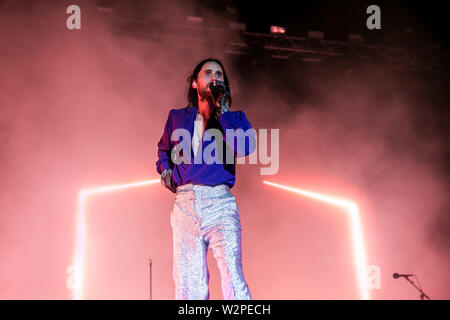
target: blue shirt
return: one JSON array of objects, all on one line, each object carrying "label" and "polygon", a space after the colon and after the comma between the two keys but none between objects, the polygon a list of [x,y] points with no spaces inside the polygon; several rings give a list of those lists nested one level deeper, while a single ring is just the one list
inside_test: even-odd
[{"label": "blue shirt", "polygon": [[[184,161],[179,164],[175,164],[171,158],[172,149],[179,143],[186,143],[181,136],[178,141],[171,141],[173,131],[177,129],[186,129],[190,135],[191,140],[194,133],[194,123],[198,112],[198,108],[194,106],[189,106],[181,109],[174,109],[170,110],[165,126],[163,134],[158,144],[158,160],[156,163],[156,170],[160,175],[164,169],[172,169],[172,182],[175,187],[189,183],[202,185],[213,186],[224,184],[232,188],[235,183],[235,175],[236,157],[242,157],[246,156],[254,151],[256,147],[256,137],[251,125],[242,111],[228,111],[222,114],[216,119],[212,115],[208,120],[201,144],[202,150],[198,152],[197,157],[202,157],[202,153],[208,145],[214,143],[216,150],[222,154],[223,163],[211,163],[204,160],[199,163],[195,163],[194,153],[190,140],[188,144],[190,147],[190,164]],[[241,129],[248,134],[245,143],[240,143],[235,136],[233,140],[225,134],[227,129]],[[214,128],[220,130],[223,137],[223,146],[222,150],[218,150],[214,137],[208,134],[207,130]],[[233,163],[227,163],[226,158],[226,151],[230,154],[234,160]],[[179,154],[183,157],[183,149]],[[214,150],[210,155],[215,156]]]}]

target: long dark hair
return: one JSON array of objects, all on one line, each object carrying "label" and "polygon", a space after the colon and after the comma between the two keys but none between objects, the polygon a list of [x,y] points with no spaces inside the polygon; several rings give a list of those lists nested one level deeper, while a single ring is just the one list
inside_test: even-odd
[{"label": "long dark hair", "polygon": [[208,62],[214,62],[220,65],[223,71],[225,87],[230,94],[229,105],[230,107],[232,102],[231,95],[231,93],[228,78],[225,69],[221,61],[217,59],[213,58],[208,58],[206,59],[202,60],[194,69],[192,73],[187,79],[189,86],[187,95],[188,103],[191,106],[198,106],[198,102],[197,89],[192,88],[192,82],[197,79],[199,73],[204,64]]}]

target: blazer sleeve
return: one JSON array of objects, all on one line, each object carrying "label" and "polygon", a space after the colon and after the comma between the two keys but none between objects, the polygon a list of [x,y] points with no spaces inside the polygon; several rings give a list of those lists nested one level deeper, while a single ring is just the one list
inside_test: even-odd
[{"label": "blazer sleeve", "polygon": [[[253,129],[244,112],[240,111],[228,111],[218,116],[218,121],[224,130],[224,140],[227,145],[234,150],[235,157],[244,157],[250,154],[255,151],[256,147],[256,134],[254,129]],[[227,135],[227,129],[233,129],[235,133],[231,136]],[[237,130],[239,129],[243,131]]]},{"label": "blazer sleeve", "polygon": [[158,158],[156,165],[156,171],[160,174],[166,169],[173,169],[174,165],[171,159],[171,151],[172,147],[170,137],[171,137],[172,129],[171,121],[172,115],[172,109],[169,113],[168,118],[165,125],[163,134],[157,145],[158,151],[157,150]]}]

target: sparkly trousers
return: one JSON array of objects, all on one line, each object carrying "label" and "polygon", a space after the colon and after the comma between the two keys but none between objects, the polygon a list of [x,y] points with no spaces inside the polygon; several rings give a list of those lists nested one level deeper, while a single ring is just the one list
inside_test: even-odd
[{"label": "sparkly trousers", "polygon": [[241,238],[241,228],[239,212],[235,199],[227,185],[209,186],[188,184],[177,187],[174,209],[171,213],[171,222],[173,233],[173,272],[177,300],[209,300],[209,273],[207,263],[208,246],[211,250],[217,262],[221,277],[223,297],[226,300],[236,299],[243,300],[250,300],[251,296],[242,271]]}]

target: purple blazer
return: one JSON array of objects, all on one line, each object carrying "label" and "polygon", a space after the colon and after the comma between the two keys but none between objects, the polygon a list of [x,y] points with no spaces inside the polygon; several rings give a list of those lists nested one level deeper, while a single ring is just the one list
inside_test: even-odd
[{"label": "purple blazer", "polygon": [[[194,106],[170,110],[164,129],[163,135],[158,143],[158,159],[156,163],[156,170],[160,175],[164,169],[172,169],[172,183],[178,186],[190,183],[211,186],[225,184],[232,188],[235,183],[235,157],[244,157],[256,150],[256,135],[243,111],[227,111],[216,119],[212,115],[208,120],[202,140],[201,148],[195,158],[191,144],[194,131],[194,123],[199,109]],[[172,149],[178,145],[179,155],[185,159],[190,159],[177,164],[171,160]],[[220,131],[223,140],[222,147],[215,142],[216,137],[208,133],[207,129],[216,129]],[[227,135],[227,129],[242,129],[246,134],[245,138],[237,136]],[[190,135],[173,139],[172,134],[176,129],[185,129],[184,133]]]}]

